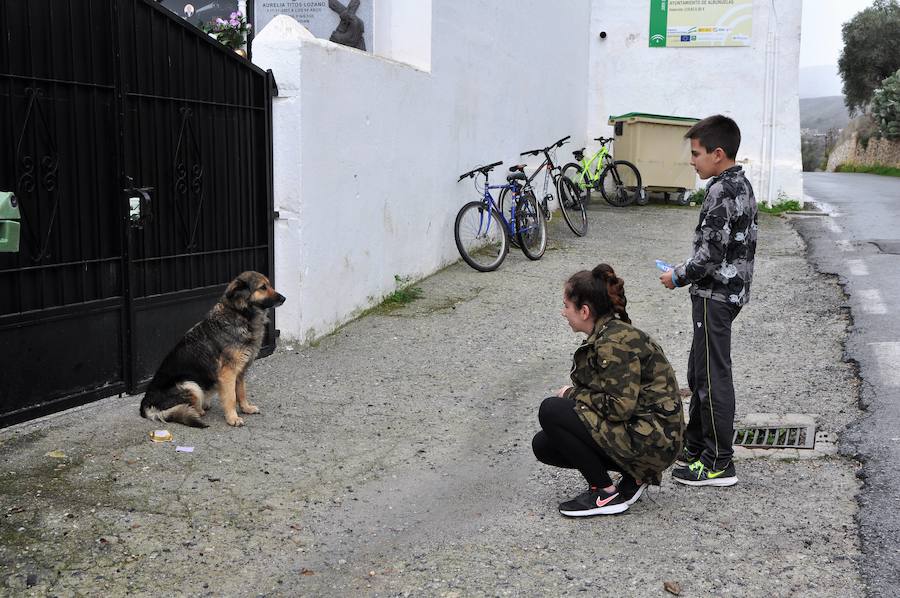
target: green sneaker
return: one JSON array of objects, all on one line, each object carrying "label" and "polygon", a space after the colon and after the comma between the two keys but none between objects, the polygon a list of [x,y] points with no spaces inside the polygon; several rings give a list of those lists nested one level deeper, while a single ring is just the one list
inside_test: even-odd
[{"label": "green sneaker", "polygon": [[725,469],[718,471],[712,470],[704,466],[702,462],[698,460],[686,467],[678,468],[672,471],[673,480],[679,483],[692,486],[706,486],[725,487],[735,485],[738,481],[734,465],[732,462]]},{"label": "green sneaker", "polygon": [[675,466],[680,467],[687,467],[700,459],[700,452],[694,453],[688,450],[686,446],[685,446],[682,451],[681,455],[679,456],[675,462]]}]

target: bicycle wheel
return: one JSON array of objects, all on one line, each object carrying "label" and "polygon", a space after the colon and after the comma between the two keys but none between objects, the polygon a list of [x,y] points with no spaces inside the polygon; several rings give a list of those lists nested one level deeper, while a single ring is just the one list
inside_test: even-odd
[{"label": "bicycle wheel", "polygon": [[474,269],[485,272],[497,269],[506,257],[509,249],[508,232],[499,215],[495,210],[491,210],[481,201],[472,201],[461,208],[456,217],[454,232],[456,244],[461,257]]},{"label": "bicycle wheel", "polygon": [[[513,223],[513,211],[512,209],[515,202],[510,198],[514,196],[509,188],[503,188],[500,193],[497,203],[498,209],[507,222]],[[510,236],[509,241],[512,246],[518,248],[519,246],[518,239],[514,236]],[[528,191],[524,192],[529,194],[532,192]]]},{"label": "bicycle wheel", "polygon": [[518,238],[520,247],[525,255],[532,260],[539,260],[545,252],[547,241],[547,226],[536,200],[533,194],[521,196],[516,206],[516,234]]},{"label": "bicycle wheel", "polygon": [[600,176],[600,184],[601,194],[610,205],[618,207],[624,207],[634,202],[641,190],[641,177],[639,171],[632,163],[622,160],[616,160],[605,167]]},{"label": "bicycle wheel", "polygon": [[573,162],[565,165],[562,170],[562,176],[570,179],[575,185],[579,193],[582,205],[586,207],[590,204],[591,198],[591,190],[592,186],[587,173],[582,171],[582,165]]},{"label": "bicycle wheel", "polygon": [[556,182],[559,205],[564,219],[569,227],[576,236],[584,236],[588,228],[588,223],[586,209],[581,199],[578,188],[574,182],[565,176],[560,176]]}]

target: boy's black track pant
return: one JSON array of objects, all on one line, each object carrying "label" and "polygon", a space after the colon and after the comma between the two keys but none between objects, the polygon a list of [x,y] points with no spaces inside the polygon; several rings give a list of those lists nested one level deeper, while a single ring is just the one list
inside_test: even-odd
[{"label": "boy's black track pant", "polygon": [[685,446],[688,452],[699,455],[703,465],[715,471],[723,470],[731,461],[733,454],[732,444],[734,429],[735,397],[732,374],[731,349],[731,330],[733,321],[741,310],[740,306],[692,295],[693,340],[687,370],[688,383],[692,392],[685,436]]}]

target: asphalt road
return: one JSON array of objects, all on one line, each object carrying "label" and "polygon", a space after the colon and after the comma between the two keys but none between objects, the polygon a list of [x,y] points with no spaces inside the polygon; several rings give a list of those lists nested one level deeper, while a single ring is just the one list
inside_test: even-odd
[{"label": "asphalt road", "polygon": [[846,349],[847,357],[857,362],[863,383],[860,390],[860,401],[867,414],[843,434],[842,451],[862,461],[865,484],[859,497],[859,521],[863,552],[862,571],[870,596],[900,596],[900,317],[900,178],[850,173],[808,173],[804,175],[805,194],[829,213],[827,217],[794,218],[797,228],[809,245],[809,259],[821,272],[837,274],[849,298],[853,323]]}]

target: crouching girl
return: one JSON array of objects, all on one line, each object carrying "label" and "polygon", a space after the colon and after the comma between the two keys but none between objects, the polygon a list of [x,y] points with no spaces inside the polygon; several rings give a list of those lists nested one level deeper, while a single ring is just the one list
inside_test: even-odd
[{"label": "crouching girl", "polygon": [[[588,334],[587,338],[574,353],[570,386],[561,387],[555,396],[543,400],[538,415],[542,430],[535,435],[532,444],[535,455],[541,462],[558,467],[578,469],[588,483],[588,490],[559,505],[560,514],[575,517],[621,513],[638,500],[648,484],[659,484],[662,472],[681,454],[684,425],[682,405],[675,375],[661,348],[647,334],[632,326],[627,313],[623,282],[608,264],[600,264],[591,271],[579,271],[564,285],[562,313],[573,331]],[[615,486],[608,471],[622,472],[621,480]]]}]

